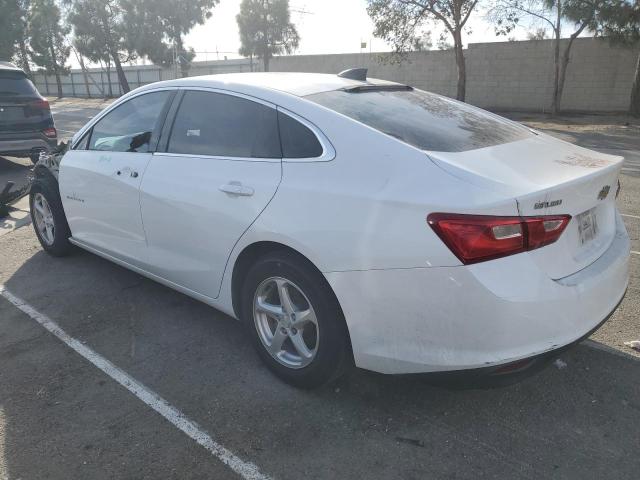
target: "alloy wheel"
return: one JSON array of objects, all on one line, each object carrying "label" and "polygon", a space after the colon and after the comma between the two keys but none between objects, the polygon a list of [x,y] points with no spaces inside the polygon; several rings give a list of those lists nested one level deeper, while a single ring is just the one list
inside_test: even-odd
[{"label": "alloy wheel", "polygon": [[316,314],[308,298],[296,284],[282,277],[270,277],[260,283],[254,297],[254,320],[256,329],[261,342],[272,357],[284,366],[295,369],[303,368],[311,363],[317,354],[319,341],[319,329]]}]

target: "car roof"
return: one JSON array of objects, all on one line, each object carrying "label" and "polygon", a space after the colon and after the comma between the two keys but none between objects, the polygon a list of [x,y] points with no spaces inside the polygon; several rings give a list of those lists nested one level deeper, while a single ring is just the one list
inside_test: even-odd
[{"label": "car roof", "polygon": [[383,80],[369,78],[365,81],[349,79],[332,74],[286,72],[260,72],[250,73],[242,73],[220,74],[203,76],[189,77],[153,84],[155,87],[167,85],[201,87],[215,87],[229,89],[274,90],[301,97],[322,92],[362,86],[385,85],[401,85],[396,83]]},{"label": "car roof", "polygon": [[13,64],[9,62],[5,61],[0,61],[0,71],[8,71],[23,72],[24,74],[23,70],[17,67]]}]

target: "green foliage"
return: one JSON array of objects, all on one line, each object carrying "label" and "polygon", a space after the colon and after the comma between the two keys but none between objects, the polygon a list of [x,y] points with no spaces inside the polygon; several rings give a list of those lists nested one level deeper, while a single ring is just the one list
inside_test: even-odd
[{"label": "green foliage", "polygon": [[117,55],[122,63],[135,59],[135,54],[128,41],[125,13],[121,3],[117,0],[74,0],[68,19],[74,30],[74,45],[79,53],[93,62],[108,62],[113,55]]},{"label": "green foliage", "polygon": [[204,23],[212,14],[211,10],[218,4],[220,0],[123,0],[124,8],[127,13],[127,19],[130,26],[128,37],[132,48],[142,55],[146,55],[155,64],[166,66],[174,63],[175,51],[183,74],[187,72],[191,61],[195,55],[194,49],[189,49],[184,46],[184,37],[194,26]]},{"label": "green foliage", "polygon": [[242,56],[262,58],[264,65],[264,70],[268,71],[270,58],[274,55],[285,53],[290,54],[298,47],[300,38],[295,25],[290,21],[289,0],[242,0],[240,7],[240,12],[236,17],[240,33],[241,46],[239,52]]},{"label": "green foliage", "polygon": [[70,31],[70,27],[62,22],[60,9],[54,0],[32,0],[29,23],[31,36],[30,40],[32,61],[44,69],[47,73],[59,75],[68,72],[69,68],[65,65],[69,55],[70,48],[65,39]]},{"label": "green foliage", "polygon": [[395,55],[402,59],[407,52],[415,49],[417,39],[424,35],[426,27],[432,23],[438,23],[445,28],[437,43],[440,49],[448,49],[448,39],[452,39],[458,75],[456,99],[464,101],[466,94],[466,65],[463,49],[462,35],[463,31],[468,31],[467,22],[479,4],[479,0],[368,0],[367,12],[375,24],[374,35],[387,41],[392,47]]},{"label": "green foliage", "polygon": [[15,0],[0,0],[0,12],[3,12],[0,16],[0,60],[10,61],[16,51],[16,44],[18,40],[18,36],[22,34],[20,31],[18,22],[19,14],[18,2]]}]

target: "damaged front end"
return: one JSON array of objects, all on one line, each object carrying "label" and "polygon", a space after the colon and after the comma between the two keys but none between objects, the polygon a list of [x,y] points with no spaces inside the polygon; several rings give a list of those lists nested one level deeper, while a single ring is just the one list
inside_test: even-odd
[{"label": "damaged front end", "polygon": [[69,142],[61,142],[54,149],[49,152],[41,152],[38,161],[33,169],[32,181],[42,175],[51,174],[57,182],[58,179],[60,163],[64,155],[69,149]]}]

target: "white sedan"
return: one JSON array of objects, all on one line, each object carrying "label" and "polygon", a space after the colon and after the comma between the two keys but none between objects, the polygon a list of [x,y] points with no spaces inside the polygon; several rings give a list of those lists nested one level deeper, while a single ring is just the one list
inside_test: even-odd
[{"label": "white sedan", "polygon": [[469,105],[400,84],[366,78],[362,71],[352,70],[339,75],[284,73],[233,74],[187,78],[148,85],[123,96],[76,133],[66,154],[40,161],[30,195],[34,228],[45,251],[62,256],[76,245],[204,302],[246,323],[262,359],[281,378],[300,387],[315,387],[336,378],[351,364],[381,373],[460,372],[496,376],[523,371],[594,331],[611,314],[626,293],[630,243],[615,202],[622,159],[577,147]]}]

